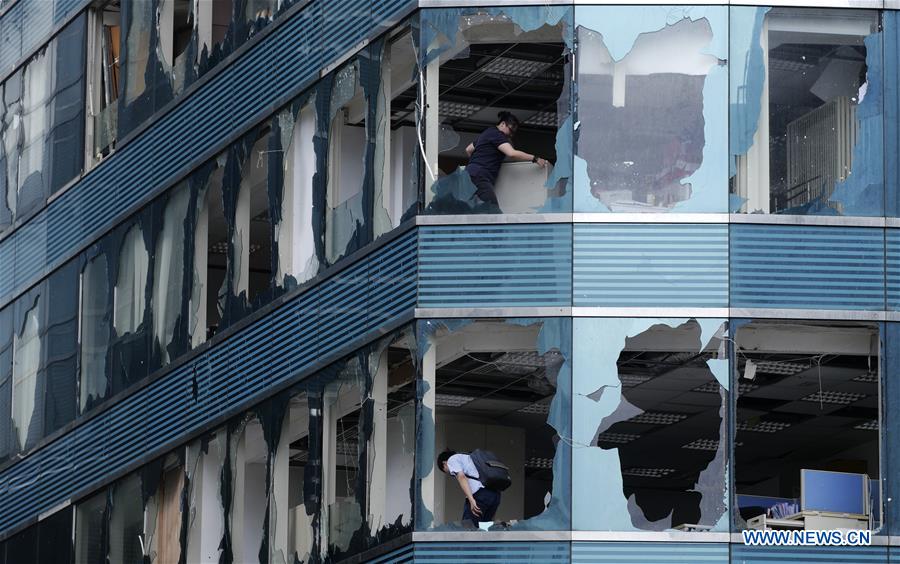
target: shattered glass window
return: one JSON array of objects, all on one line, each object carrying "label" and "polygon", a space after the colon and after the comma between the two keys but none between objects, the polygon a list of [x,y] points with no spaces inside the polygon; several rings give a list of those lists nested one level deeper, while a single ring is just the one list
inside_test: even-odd
[{"label": "shattered glass window", "polygon": [[14,332],[15,304],[0,310],[0,460],[6,460],[13,452],[13,428],[11,408],[13,372]]},{"label": "shattered glass window", "polygon": [[88,133],[88,138],[93,137],[92,156],[96,161],[109,154],[114,147],[117,133],[117,112],[121,81],[121,15],[118,0],[111,0],[94,12],[94,24],[88,44],[93,48],[89,53],[89,67],[90,87],[88,100],[91,123]]},{"label": "shattered glass window", "polygon": [[879,215],[883,213],[882,39],[877,11],[733,7],[731,11],[731,69],[730,116],[731,188],[732,212],[808,215]]},{"label": "shattered glass window", "polygon": [[271,149],[270,140],[274,138],[270,129],[266,128],[258,133],[251,147],[246,148],[245,156],[241,159],[240,184],[234,212],[234,229],[233,240],[235,267],[232,273],[233,296],[244,299],[250,307],[254,308],[271,299],[272,263],[273,259],[272,248],[273,234],[268,183],[272,159],[279,169],[281,162],[281,151]]},{"label": "shattered glass window", "polygon": [[275,564],[289,564],[296,561],[305,562],[310,560],[315,545],[317,506],[315,496],[307,494],[317,480],[307,480],[307,475],[319,471],[314,454],[318,440],[312,422],[310,407],[306,393],[302,393],[290,398],[285,412],[281,434],[272,465],[269,531],[271,551],[269,561]]},{"label": "shattered glass window", "polygon": [[42,348],[41,335],[44,330],[41,295],[26,295],[15,304],[17,310],[14,343],[12,375],[12,418],[20,451],[28,449],[42,437],[41,425],[44,390],[39,387]]},{"label": "shattered glass window", "polygon": [[163,214],[162,228],[157,237],[154,253],[153,295],[151,304],[153,325],[153,353],[161,365],[167,364],[173,359],[169,349],[181,350],[180,343],[172,342],[176,337],[176,325],[181,317],[184,289],[185,246],[187,237],[185,226],[191,198],[191,193],[186,183],[181,183],[169,191]]},{"label": "shattered glass window", "polygon": [[413,354],[414,340],[411,330],[395,338],[391,337],[376,344],[369,356],[370,390],[367,404],[371,404],[372,424],[366,448],[366,460],[368,492],[367,497],[367,513],[368,529],[384,539],[412,530],[413,499],[410,490],[414,479],[416,383],[416,372]]},{"label": "shattered glass window", "polygon": [[[861,514],[856,520],[863,529],[878,530],[884,521],[884,486],[882,482],[879,432],[882,428],[881,413],[880,328],[878,324],[858,324],[847,322],[823,322],[735,320],[734,378],[736,391],[734,454],[734,527],[743,529],[771,518],[780,518],[803,510]],[[852,474],[865,485],[867,493],[841,499],[834,494],[837,488],[827,485]]]},{"label": "shattered glass window", "polygon": [[326,199],[325,232],[326,257],[329,263],[333,263],[343,256],[359,247],[364,239],[367,222],[364,206],[365,178],[368,147],[367,134],[368,103],[360,80],[359,60],[336,72],[334,79],[329,113],[330,121],[328,132],[328,173]]},{"label": "shattered glass window", "polygon": [[153,209],[145,209],[137,220],[116,230],[112,240],[112,256],[118,256],[117,262],[110,266],[116,270],[110,276],[114,281],[112,301],[113,329],[110,345],[110,391],[115,394],[147,375],[149,363],[149,345],[150,329],[145,319],[149,294],[150,251],[153,231],[150,216]]},{"label": "shattered glass window", "polygon": [[264,527],[259,525],[265,521],[267,505],[267,462],[268,452],[262,426],[255,416],[248,414],[240,420],[229,434],[230,503],[227,521],[232,559],[235,562],[259,562],[259,554],[262,549],[264,538]]},{"label": "shattered glass window", "polygon": [[323,468],[324,498],[323,505],[326,509],[328,543],[331,552],[341,553],[349,551],[352,539],[363,523],[363,501],[360,496],[365,494],[361,463],[365,450],[363,431],[364,418],[362,408],[365,399],[366,375],[359,358],[353,358],[337,373],[337,377],[324,388]]},{"label": "shattered glass window", "polygon": [[414,43],[412,34],[408,33],[384,47],[376,112],[375,205],[373,222],[375,238],[397,227],[403,220],[413,216],[417,208],[419,183],[418,166],[420,159],[417,137],[418,133],[416,125],[419,84],[419,76]]},{"label": "shattered glass window", "polygon": [[585,7],[576,9],[579,46],[577,77],[578,87],[575,171],[575,210],[589,212],[726,212],[726,137],[728,124],[724,98],[728,82],[727,64],[728,13],[726,7],[665,7]]},{"label": "shattered glass window", "polygon": [[281,215],[276,232],[279,253],[276,283],[286,288],[307,281],[319,272],[319,262],[316,250],[316,236],[314,218],[314,177],[317,166],[315,142],[317,119],[314,97],[294,116],[293,112],[286,110],[277,116],[280,123],[289,122],[280,128],[282,138],[281,145],[284,149]]},{"label": "shattered glass window", "polygon": [[127,232],[122,241],[118,264],[118,275],[115,289],[114,320],[114,329],[119,336],[136,331],[142,322],[145,308],[145,290],[148,272],[149,255],[140,226],[135,224]]},{"label": "shattered glass window", "polygon": [[194,348],[217,333],[224,310],[227,287],[226,278],[229,262],[229,225],[225,217],[223,187],[223,180],[226,157],[223,153],[211,164],[209,169],[204,168],[194,175],[192,181],[199,184],[198,194],[196,202],[196,226],[193,238],[194,258],[193,280],[190,309],[192,344]]},{"label": "shattered glass window", "polygon": [[[439,320],[420,321],[417,332],[420,406],[417,442],[417,529],[454,530],[570,530],[571,487],[570,360],[572,326],[568,319],[520,320],[501,321]],[[463,519],[465,497],[457,479],[437,468],[436,456],[444,451],[467,453],[479,448],[492,452],[508,467],[512,485],[502,492],[496,514],[478,523]]]},{"label": "shattered glass window", "polygon": [[[573,9],[563,6],[535,6],[530,7],[473,9],[469,8],[422,10],[419,65],[425,72],[426,109],[417,108],[416,117],[425,137],[417,140],[423,144],[426,214],[504,213],[508,214],[565,211],[571,209],[572,144],[573,126],[570,97],[573,21]],[[509,111],[519,120],[519,127],[508,142],[515,149],[545,159],[551,164],[543,168],[531,162],[531,157],[519,155],[502,163],[496,178],[477,176],[482,196],[476,195],[475,181],[465,170],[471,150],[482,133],[491,131],[498,123],[500,111]]]},{"label": "shattered glass window", "polygon": [[225,511],[223,501],[223,471],[226,465],[227,447],[226,433],[224,429],[220,429],[190,444],[186,450],[186,466],[188,487],[187,544],[186,551],[187,563],[218,564],[223,553],[223,541],[225,533]]},{"label": "shattered glass window", "polygon": [[85,16],[80,16],[67,25],[60,33],[3,83],[2,152],[0,159],[5,161],[4,205],[0,205],[0,228],[8,226],[15,218],[24,216],[44,203],[49,196],[78,175],[82,171],[84,134],[84,66]]},{"label": "shattered glass window", "polygon": [[106,255],[102,253],[87,261],[81,276],[81,322],[80,397],[79,406],[81,412],[85,412],[108,394],[107,361],[111,322],[109,295],[109,279]]},{"label": "shattered glass window", "polygon": [[728,531],[728,440],[729,364],[726,343],[727,324],[722,319],[606,319],[575,318],[574,322],[573,435],[573,492],[573,528],[578,530],[645,531]]}]

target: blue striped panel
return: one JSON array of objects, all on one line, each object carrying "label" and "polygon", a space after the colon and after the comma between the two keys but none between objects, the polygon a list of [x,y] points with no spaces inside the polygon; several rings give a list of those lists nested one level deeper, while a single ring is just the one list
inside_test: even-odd
[{"label": "blue striped panel", "polygon": [[[271,112],[273,101],[293,94],[313,83],[322,67],[331,62],[320,49],[324,40],[330,44],[329,56],[343,54],[372,30],[371,14],[362,19],[350,16],[370,13],[368,0],[358,0],[349,8],[340,0],[316,0],[274,29],[272,33],[159,119],[149,128],[99,165],[46,208],[33,221],[46,221],[45,247],[37,254],[42,260],[22,260],[17,262],[13,285],[1,284],[7,280],[0,278],[0,300],[7,300],[17,288],[32,283],[43,273],[45,264],[53,268],[58,266],[74,246],[84,243],[128,208],[159,192],[188,169],[196,166],[200,157],[221,145],[223,139],[236,130],[244,129],[264,113]],[[19,229],[0,242],[0,258],[10,252],[6,247],[15,245],[24,235]],[[329,12],[333,25],[322,25],[322,15]],[[385,11],[379,11],[379,18],[390,17]]]},{"label": "blue striped panel", "polygon": [[884,230],[877,228],[787,225],[731,225],[730,245],[731,307],[884,310],[885,261]]},{"label": "blue striped panel", "polygon": [[900,229],[888,228],[885,234],[885,257],[886,278],[885,282],[886,290],[886,309],[894,311],[900,310]]},{"label": "blue striped panel", "polygon": [[[415,307],[415,237],[414,231],[397,238],[339,273],[280,306],[237,333],[140,390],[120,400],[110,408],[0,473],[0,533],[9,529],[69,498],[76,492],[107,479],[141,457],[162,454],[164,447],[206,426],[212,420],[248,407],[250,398],[292,378],[319,360],[332,360],[351,351],[349,345],[369,328],[376,329],[397,319],[388,312],[403,313]],[[372,272],[386,274],[384,283],[376,279],[367,290]]]},{"label": "blue striped panel", "polygon": [[328,2],[322,4],[323,12],[321,46],[324,60],[329,60],[338,56],[356,43],[362,40],[372,27],[372,16],[370,6],[370,0],[343,0],[339,2]]},{"label": "blue striped panel", "polygon": [[546,224],[527,225],[433,226],[421,227],[419,233],[419,307],[505,307],[528,306],[571,306],[571,271],[572,225]]},{"label": "blue striped panel", "polygon": [[732,563],[737,564],[775,564],[812,563],[822,564],[830,562],[839,562],[844,564],[883,563],[888,561],[887,548],[882,546],[858,547],[791,547],[787,546],[769,547],[751,547],[736,543],[732,548]]},{"label": "blue striped panel", "polygon": [[414,548],[412,544],[409,544],[401,548],[390,552],[381,556],[367,559],[368,564],[402,564],[414,562]]},{"label": "blue striped panel", "polygon": [[570,544],[566,542],[462,542],[458,543],[444,542],[429,543],[421,542],[415,544],[415,562],[474,562],[505,563],[510,562],[549,563],[556,564],[570,562]]},{"label": "blue striped panel", "polygon": [[416,252],[417,239],[415,231],[411,231],[380,252],[379,260],[373,263],[370,273],[370,304],[368,330],[383,327],[386,321],[400,315],[404,304],[415,303],[416,297],[417,267]]},{"label": "blue striped panel", "polygon": [[711,224],[576,224],[574,231],[574,305],[585,307],[728,307],[728,225]]},{"label": "blue striped panel", "polygon": [[633,564],[652,562],[656,564],[693,563],[716,563],[727,564],[729,560],[729,544],[723,543],[616,542],[572,542],[572,564]]}]

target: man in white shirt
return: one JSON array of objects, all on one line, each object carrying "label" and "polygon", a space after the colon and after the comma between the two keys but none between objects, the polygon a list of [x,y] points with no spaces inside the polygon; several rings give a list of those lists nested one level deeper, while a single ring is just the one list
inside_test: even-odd
[{"label": "man in white shirt", "polygon": [[464,453],[457,453],[451,450],[446,450],[439,455],[437,461],[438,468],[445,473],[455,477],[466,498],[462,520],[471,522],[477,527],[479,522],[491,522],[500,503],[501,496],[499,492],[486,488],[478,479],[479,475],[477,469],[470,456]]}]

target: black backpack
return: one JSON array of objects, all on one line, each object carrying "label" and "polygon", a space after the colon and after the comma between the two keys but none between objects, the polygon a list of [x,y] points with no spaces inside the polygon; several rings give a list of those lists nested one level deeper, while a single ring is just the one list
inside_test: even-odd
[{"label": "black backpack", "polygon": [[476,449],[470,453],[472,461],[477,470],[479,475],[476,479],[483,484],[486,488],[494,491],[501,492],[509,488],[512,482],[509,472],[509,468],[503,463],[499,459],[495,454],[489,451],[480,449]]}]

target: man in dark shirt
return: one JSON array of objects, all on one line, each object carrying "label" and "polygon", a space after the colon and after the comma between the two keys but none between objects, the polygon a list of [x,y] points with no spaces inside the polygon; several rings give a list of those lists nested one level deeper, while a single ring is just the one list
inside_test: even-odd
[{"label": "man in dark shirt", "polygon": [[487,129],[480,134],[474,142],[469,144],[466,151],[470,158],[466,170],[476,188],[476,196],[483,202],[497,206],[498,201],[494,191],[494,187],[501,165],[506,158],[521,161],[530,161],[544,168],[547,163],[544,159],[515,149],[510,142],[519,125],[518,117],[507,111],[503,111],[498,114],[498,124]]}]

